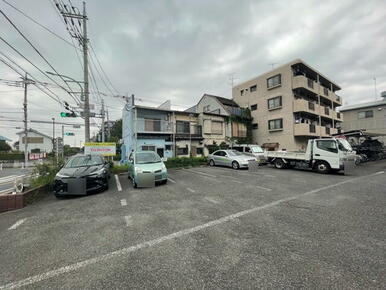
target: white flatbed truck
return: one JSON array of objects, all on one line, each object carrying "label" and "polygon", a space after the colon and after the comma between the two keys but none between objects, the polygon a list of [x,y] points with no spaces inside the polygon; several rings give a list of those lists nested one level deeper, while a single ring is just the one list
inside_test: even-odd
[{"label": "white flatbed truck", "polygon": [[310,139],[305,152],[275,151],[268,151],[264,153],[268,161],[273,164],[276,168],[280,169],[297,167],[300,168],[308,168],[320,173],[327,173],[331,171],[349,170],[355,166],[356,153],[352,149],[347,140],[338,138],[324,138],[320,139]]}]

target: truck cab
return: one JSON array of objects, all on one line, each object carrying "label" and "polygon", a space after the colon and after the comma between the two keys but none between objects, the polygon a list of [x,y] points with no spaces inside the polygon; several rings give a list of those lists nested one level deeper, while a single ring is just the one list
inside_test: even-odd
[{"label": "truck cab", "polygon": [[347,140],[339,138],[323,138],[319,139],[309,139],[307,148],[305,152],[296,152],[284,151],[266,152],[266,156],[271,163],[273,163],[276,168],[290,168],[296,166],[302,168],[310,168],[320,173],[327,173],[332,170],[336,171],[345,170],[354,165],[356,153],[353,150]]}]

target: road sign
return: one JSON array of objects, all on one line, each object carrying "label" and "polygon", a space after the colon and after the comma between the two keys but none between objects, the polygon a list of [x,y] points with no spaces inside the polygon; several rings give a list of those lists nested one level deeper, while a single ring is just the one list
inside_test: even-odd
[{"label": "road sign", "polygon": [[115,156],[116,154],[116,143],[99,142],[97,143],[85,143],[84,146],[84,153],[87,154],[94,154],[106,156]]},{"label": "road sign", "polygon": [[72,132],[67,132],[63,135],[68,136],[74,136],[74,133]]},{"label": "road sign", "polygon": [[[95,117],[96,115],[96,113],[94,112],[89,112],[89,117]],[[80,113],[81,117],[85,117],[83,116],[85,115],[83,111],[80,112],[81,114]]]}]

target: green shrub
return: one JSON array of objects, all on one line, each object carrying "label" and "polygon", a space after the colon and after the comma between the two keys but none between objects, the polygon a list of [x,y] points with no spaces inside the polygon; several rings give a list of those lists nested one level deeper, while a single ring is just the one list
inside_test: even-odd
[{"label": "green shrub", "polygon": [[114,164],[111,169],[111,172],[115,174],[128,172],[128,166],[127,164],[123,165],[116,165]]},{"label": "green shrub", "polygon": [[24,160],[24,154],[22,153],[0,153],[0,160]]},{"label": "green shrub", "polygon": [[187,166],[197,166],[202,165],[207,163],[207,158],[205,157],[177,157],[173,158],[169,158],[165,163],[165,166],[168,168],[189,167]]},{"label": "green shrub", "polygon": [[33,188],[45,185],[52,185],[56,174],[60,169],[60,165],[54,165],[47,163],[42,163],[44,164],[40,164],[36,165],[32,173],[34,177],[31,180],[31,185]]}]

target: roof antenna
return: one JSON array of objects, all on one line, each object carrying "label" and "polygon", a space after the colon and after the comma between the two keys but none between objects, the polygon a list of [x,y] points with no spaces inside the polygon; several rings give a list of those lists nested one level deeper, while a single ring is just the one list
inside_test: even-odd
[{"label": "roof antenna", "polygon": [[273,70],[275,65],[278,63],[269,63],[270,66],[271,64],[271,69]]}]

